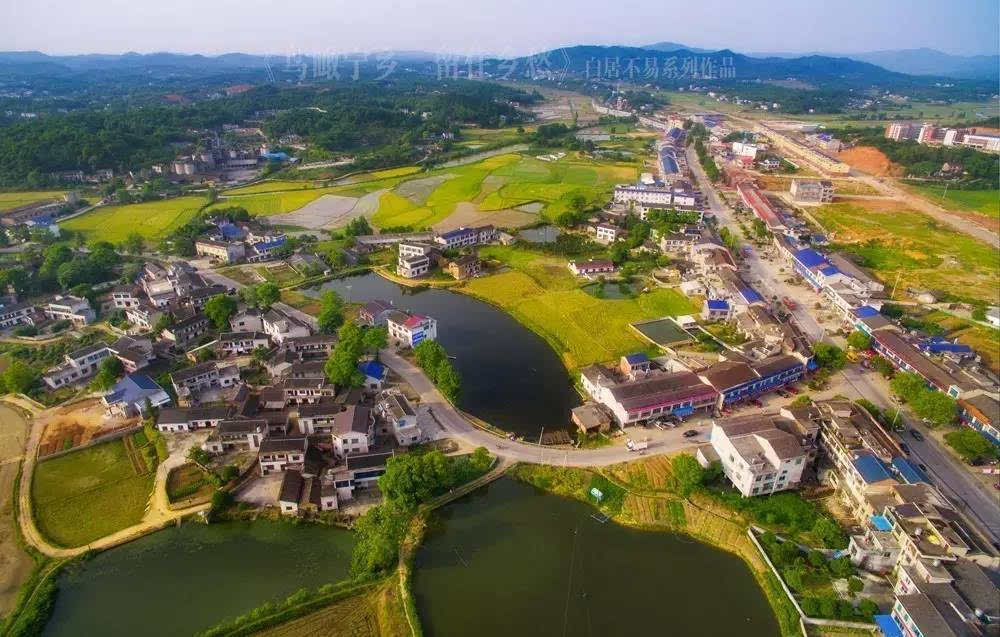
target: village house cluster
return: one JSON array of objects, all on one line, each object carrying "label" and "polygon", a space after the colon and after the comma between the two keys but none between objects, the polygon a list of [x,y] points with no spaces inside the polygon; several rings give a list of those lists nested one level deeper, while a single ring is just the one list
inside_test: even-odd
[{"label": "village house cluster", "polygon": [[[426,233],[413,233],[409,235],[395,235],[398,254],[396,272],[399,276],[410,279],[425,276],[437,266],[458,281],[478,276],[482,271],[482,264],[475,251],[475,247],[498,241],[500,234],[495,227],[488,225],[479,227],[464,227],[441,233],[430,235]],[[358,242],[365,246],[364,237],[360,237]]]}]

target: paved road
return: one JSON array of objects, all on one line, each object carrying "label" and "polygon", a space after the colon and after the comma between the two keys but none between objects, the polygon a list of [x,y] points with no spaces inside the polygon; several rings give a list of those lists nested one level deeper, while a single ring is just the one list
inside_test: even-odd
[{"label": "paved road", "polygon": [[[430,407],[433,415],[450,437],[457,439],[472,447],[485,447],[493,454],[510,461],[569,466],[603,466],[636,459],[638,454],[628,451],[622,444],[596,449],[560,449],[509,440],[478,428],[471,423],[441,395],[420,369],[387,348],[380,353],[380,360],[395,372],[420,395],[421,405]],[[708,420],[700,424],[657,433],[663,435],[649,445],[648,455],[669,453],[680,450],[691,450],[706,439]],[[692,427],[702,430],[701,436],[691,439],[683,439],[683,430]],[[645,429],[633,429],[635,437],[641,437]]]},{"label": "paved road", "polygon": [[[912,419],[904,412],[899,416],[907,430],[912,427],[924,433],[924,440],[920,442],[907,433],[897,437],[910,448],[910,459],[927,467],[929,476],[937,487],[956,503],[961,510],[979,524],[992,541],[1000,541],[1000,500],[997,495],[975,478],[930,435],[923,424]],[[846,384],[848,396],[852,398],[865,398],[881,408],[894,409],[895,405],[891,402],[889,385],[875,372],[864,370],[857,366],[848,366],[839,374]]]},{"label": "paved road", "polygon": [[[974,477],[931,436],[927,434],[921,442],[906,434],[903,441],[911,448],[911,459],[927,466],[929,477],[956,505],[979,525],[993,541],[1000,541],[1000,498]],[[789,275],[778,272],[780,265],[777,260],[767,261],[760,258],[756,248],[746,260],[750,266],[751,280],[760,292],[768,298],[775,295],[794,299],[799,305],[792,313],[801,328],[814,341],[830,341],[826,332],[813,315],[809,308],[818,300],[825,303],[819,296],[801,286],[791,286],[783,281]],[[858,366],[850,365],[840,373],[840,380],[845,393],[852,399],[865,398],[881,408],[891,407],[889,387],[875,372],[866,372]],[[713,187],[704,174],[697,159],[689,149],[689,163],[701,188],[708,196],[710,208],[718,220],[720,227],[727,226],[733,231],[740,231],[730,210],[719,202]],[[915,427],[926,434],[924,424],[907,421],[906,427]]]}]

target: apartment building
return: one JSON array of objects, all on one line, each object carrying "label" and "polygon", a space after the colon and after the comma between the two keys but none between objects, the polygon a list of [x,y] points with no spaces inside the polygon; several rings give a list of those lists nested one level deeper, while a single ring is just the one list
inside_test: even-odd
[{"label": "apartment building", "polygon": [[798,203],[825,203],[832,202],[834,197],[834,186],[832,181],[826,180],[811,180],[793,179],[790,188],[790,193],[794,201]]},{"label": "apartment building", "polygon": [[716,458],[720,461],[726,476],[738,491],[745,497],[764,495],[798,487],[805,469],[816,454],[818,427],[803,428],[794,420],[775,415],[756,415],[713,423],[709,443],[712,453],[704,447],[699,449],[698,458],[705,467]]},{"label": "apartment building", "polygon": [[345,457],[356,454],[367,454],[374,445],[375,441],[375,423],[374,414],[369,407],[358,405],[349,405],[345,410],[335,414],[331,432],[333,447],[338,456]]},{"label": "apartment building", "polygon": [[171,381],[177,395],[182,400],[195,398],[201,391],[230,387],[239,382],[239,369],[234,365],[220,365],[214,361],[208,361],[170,374]]},{"label": "apartment building", "polygon": [[223,263],[235,263],[243,260],[246,256],[246,247],[243,242],[233,241],[220,241],[208,239],[200,239],[195,242],[195,251],[198,256],[205,256]]},{"label": "apartment building", "polygon": [[608,408],[620,426],[639,423],[669,415],[685,417],[697,411],[708,411],[714,408],[718,400],[718,392],[712,387],[701,382],[697,375],[690,372],[651,372],[647,375],[622,379],[613,371],[598,365],[591,365],[581,370],[581,383],[585,391],[597,402]]}]

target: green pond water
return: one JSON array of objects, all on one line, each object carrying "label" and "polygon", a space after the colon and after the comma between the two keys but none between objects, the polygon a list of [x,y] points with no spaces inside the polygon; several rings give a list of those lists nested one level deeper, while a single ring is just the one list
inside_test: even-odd
[{"label": "green pond water", "polygon": [[426,636],[474,635],[480,637],[665,635],[771,637],[780,630],[764,595],[745,564],[738,557],[680,535],[633,530],[609,522],[602,524],[593,518],[594,509],[582,503],[537,491],[534,487],[509,479],[502,479],[440,510],[417,554],[412,585]]},{"label": "green pond water", "polygon": [[79,636],[188,636],[228,618],[239,615],[267,601],[283,598],[303,587],[312,588],[346,579],[354,540],[351,532],[324,526],[261,521],[206,524],[191,523],[164,530],[99,554],[79,568],[60,577],[59,590],[53,616],[43,633],[46,637]]}]

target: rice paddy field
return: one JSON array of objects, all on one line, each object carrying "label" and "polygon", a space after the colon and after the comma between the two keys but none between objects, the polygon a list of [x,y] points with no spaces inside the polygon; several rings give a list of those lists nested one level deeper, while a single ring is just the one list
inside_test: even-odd
[{"label": "rice paddy field", "polygon": [[6,210],[29,204],[38,201],[49,199],[61,199],[64,194],[62,191],[30,191],[26,192],[0,192],[0,211]]},{"label": "rice paddy field", "polygon": [[580,283],[567,268],[565,259],[545,255],[516,247],[490,246],[481,250],[481,256],[501,262],[509,268],[505,272],[468,281],[460,290],[497,305],[544,338],[560,354],[567,369],[572,371],[589,364],[614,360],[625,353],[647,349],[647,345],[630,328],[628,324],[648,319],[694,313],[697,309],[680,292],[660,288],[628,299],[599,299],[583,290]]},{"label": "rice paddy field", "polygon": [[[638,175],[638,164],[594,160],[583,156],[568,156],[557,162],[545,162],[528,155],[506,153],[464,165],[439,168],[428,172],[414,166],[368,172],[353,176],[334,185],[314,180],[269,180],[221,192],[218,201],[204,209],[208,212],[232,206],[243,207],[252,215],[267,217],[291,214],[329,194],[345,199],[356,198],[356,209],[345,212],[339,208],[351,208],[351,201],[343,201],[325,217],[314,219],[314,227],[334,227],[355,216],[367,216],[375,227],[447,228],[488,223],[507,228],[523,227],[544,219],[554,219],[568,208],[571,198],[580,193],[593,205],[603,205],[615,183],[634,181]],[[192,196],[133,205],[104,207],[62,223],[63,227],[120,242],[133,229],[151,240],[160,239],[195,216],[206,200]],[[0,193],[0,207],[5,204]]]},{"label": "rice paddy field", "polygon": [[939,223],[925,215],[907,208],[905,204],[889,201],[857,201],[823,205],[811,211],[840,249],[860,257],[863,265],[889,286],[895,283],[896,275],[900,275],[897,298],[904,296],[907,288],[943,291],[960,299],[972,299],[995,303],[996,291],[1000,282],[1000,264],[992,247]]},{"label": "rice paddy field", "polygon": [[105,206],[60,223],[61,227],[70,230],[81,231],[92,239],[99,239],[116,243],[124,240],[130,232],[137,232],[147,239],[154,240],[162,238],[194,217],[205,203],[205,198],[198,196],[187,196],[164,200],[118,206]]}]

